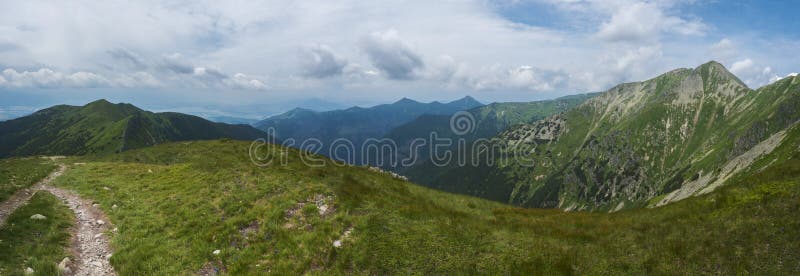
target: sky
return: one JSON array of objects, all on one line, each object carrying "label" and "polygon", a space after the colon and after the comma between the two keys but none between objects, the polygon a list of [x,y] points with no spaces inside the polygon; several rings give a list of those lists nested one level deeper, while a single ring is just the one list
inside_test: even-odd
[{"label": "sky", "polygon": [[753,89],[800,70],[800,20],[795,20],[798,1],[634,0],[363,1],[117,1],[74,1],[0,0],[0,120],[23,115],[54,104],[82,104],[102,97],[115,102],[129,102],[150,110],[260,118],[300,106],[321,109],[392,102],[404,97],[424,101],[451,101],[469,94],[482,102],[529,101],[579,93],[601,91],[623,82],[644,80],[676,68],[693,68],[712,59],[721,62]]}]

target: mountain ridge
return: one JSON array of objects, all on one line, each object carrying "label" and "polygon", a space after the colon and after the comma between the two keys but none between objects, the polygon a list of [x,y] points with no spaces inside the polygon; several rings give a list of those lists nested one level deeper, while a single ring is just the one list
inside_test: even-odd
[{"label": "mountain ridge", "polygon": [[[531,168],[520,166],[472,168],[448,168],[439,173],[433,184],[460,183],[464,186],[474,187],[492,175],[494,180],[511,182],[514,189],[505,201],[515,205],[530,207],[560,208],[570,210],[616,210],[648,205],[655,202],[674,191],[688,186],[701,175],[717,174],[724,164],[754,147],[774,134],[791,126],[800,116],[795,106],[800,106],[800,90],[793,79],[782,80],[755,90],[750,89],[720,64],[712,61],[691,69],[673,70],[646,81],[620,84],[566,112],[534,123],[506,130],[496,137],[506,150],[520,154],[514,160],[529,159],[537,163]],[[465,193],[456,187],[449,191]]]},{"label": "mountain ridge", "polygon": [[277,139],[284,140],[293,139],[298,147],[304,141],[315,139],[321,142],[320,154],[331,156],[332,151],[330,147],[333,142],[340,139],[346,139],[355,147],[348,154],[353,154],[352,163],[361,163],[360,156],[361,145],[369,138],[380,138],[395,127],[412,120],[424,114],[431,114],[448,115],[460,111],[483,105],[469,96],[446,103],[433,102],[424,103],[404,98],[389,104],[382,104],[370,107],[351,107],[346,109],[320,112],[310,111],[295,108],[285,113],[273,116],[254,124],[255,127],[264,131],[269,131],[273,130]]},{"label": "mountain ridge", "polygon": [[0,156],[34,155],[39,154],[53,154],[64,155],[118,152],[152,145],[168,141],[197,140],[227,138],[248,140],[267,137],[265,133],[246,125],[233,125],[212,122],[197,116],[173,112],[165,112],[155,113],[143,110],[131,104],[125,103],[114,104],[104,99],[100,99],[81,106],[59,105],[44,109],[27,116],[11,120],[0,122]]}]

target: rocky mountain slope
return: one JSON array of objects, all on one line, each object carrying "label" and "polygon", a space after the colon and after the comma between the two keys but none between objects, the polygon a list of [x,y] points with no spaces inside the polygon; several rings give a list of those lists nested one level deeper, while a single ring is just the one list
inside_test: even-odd
[{"label": "rocky mountain slope", "polygon": [[246,125],[232,125],[211,122],[199,117],[178,113],[153,113],[142,110],[130,104],[113,104],[105,100],[99,100],[83,106],[73,106],[61,105],[41,110],[31,115],[7,121],[0,122],[0,157],[43,154],[54,155],[65,155],[118,152],[157,144],[169,141],[197,140],[227,138],[247,140],[266,137],[265,133]]},{"label": "rocky mountain slope", "polygon": [[570,210],[617,210],[638,206],[661,205],[713,190],[741,171],[752,169],[751,165],[781,144],[789,142],[786,133],[800,118],[800,79],[792,76],[756,90],[751,90],[719,63],[710,62],[693,69],[678,69],[646,81],[619,85],[571,110],[534,123],[517,127],[501,133],[495,141],[502,146],[509,162],[494,166],[471,166],[443,168],[432,183],[446,184],[450,191],[479,195],[501,183],[514,188],[502,201],[521,206],[559,208]]},{"label": "rocky mountain slope", "polygon": [[[383,156],[381,164],[373,164],[409,177],[412,181],[440,189],[449,190],[439,185],[433,185],[432,180],[436,178],[440,172],[440,167],[430,162],[431,147],[430,138],[433,133],[439,139],[446,139],[453,142],[450,146],[440,147],[436,151],[450,151],[457,152],[461,141],[466,148],[470,148],[475,141],[493,137],[510,127],[517,125],[534,122],[551,115],[571,109],[597,94],[587,94],[573,95],[550,100],[514,103],[494,103],[467,110],[468,114],[446,115],[424,115],[408,123],[402,125],[390,131],[384,138],[394,141],[398,147],[396,156]],[[480,196],[502,201],[510,191],[508,187],[496,186]],[[412,143],[419,138],[428,141],[425,145],[415,146],[412,153]],[[463,120],[464,125],[458,126],[452,125],[459,119]],[[402,160],[412,160],[416,161],[406,163]],[[442,185],[450,185],[455,183],[446,183]]]}]

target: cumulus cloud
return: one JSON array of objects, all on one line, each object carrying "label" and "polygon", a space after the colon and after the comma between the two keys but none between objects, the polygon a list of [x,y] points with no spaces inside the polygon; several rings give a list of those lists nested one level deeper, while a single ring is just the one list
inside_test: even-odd
[{"label": "cumulus cloud", "polygon": [[756,88],[780,79],[774,72],[772,68],[773,67],[761,65],[750,58],[745,58],[735,62],[729,67],[729,71],[737,76],[750,87]]},{"label": "cumulus cloud", "polygon": [[254,78],[250,76],[246,75],[242,73],[236,73],[233,77],[228,79],[224,80],[229,86],[236,87],[243,89],[251,89],[262,90],[268,88],[266,84],[260,80]]},{"label": "cumulus cloud", "polygon": [[18,88],[23,87],[48,88],[67,87],[76,88],[95,87],[108,86],[109,82],[106,78],[90,72],[77,72],[70,74],[66,74],[54,71],[48,68],[43,68],[36,71],[25,71],[19,72],[14,69],[9,68],[2,71],[5,86]]},{"label": "cumulus cloud", "polygon": [[425,72],[424,76],[429,79],[443,81],[448,88],[459,89],[488,90],[494,91],[499,90],[510,90],[540,92],[549,92],[566,88],[570,77],[566,72],[555,70],[548,70],[528,65],[516,66],[502,66],[497,64],[490,66],[476,66],[457,61],[451,56],[442,56],[430,65],[430,69]]},{"label": "cumulus cloud", "polygon": [[186,87],[224,89],[242,89],[263,90],[268,89],[267,85],[257,77],[239,73],[229,76],[216,69],[203,67],[193,67],[191,73],[183,73],[168,75],[163,75],[158,78],[148,72],[144,71],[103,75],[91,72],[81,71],[70,73],[59,72],[49,68],[43,68],[33,71],[18,71],[12,68],[4,69],[0,75],[0,87],[11,88],[41,88],[45,89],[64,88],[93,88],[102,87],[135,88]]},{"label": "cumulus cloud", "polygon": [[725,60],[729,60],[737,55],[737,51],[736,47],[733,42],[733,41],[728,38],[724,38],[709,47],[708,52],[709,56],[714,57],[714,59]]},{"label": "cumulus cloud", "polygon": [[[268,88],[264,81],[255,76],[238,73],[231,75],[225,73],[221,70],[213,67],[195,65],[187,58],[179,53],[166,54],[154,59],[143,57],[139,54],[128,50],[118,49],[107,52],[117,64],[138,70],[132,73],[119,74],[112,82],[115,86],[126,87],[163,87],[167,86],[178,87],[225,89],[246,89],[263,90]],[[156,72],[157,77],[149,72]]]},{"label": "cumulus cloud", "polygon": [[[1,74],[0,86],[23,85],[28,87],[83,86],[184,88],[201,88],[215,90],[271,90],[270,97],[307,97],[335,95],[342,101],[367,98],[377,102],[402,95],[432,99],[467,93],[469,89],[493,91],[484,97],[496,100],[525,100],[531,98],[531,92],[550,91],[554,94],[603,90],[620,82],[643,80],[674,68],[695,66],[713,58],[729,64],[751,56],[757,69],[742,70],[746,74],[761,76],[768,63],[772,71],[789,70],[798,60],[779,55],[797,48],[797,44],[765,42],[770,48],[753,46],[750,40],[736,49],[736,41],[747,41],[736,34],[717,34],[712,38],[703,35],[715,28],[683,9],[690,0],[533,0],[537,4],[553,6],[552,24],[527,24],[493,9],[493,3],[479,0],[433,2],[396,0],[374,3],[352,0],[332,1],[249,1],[232,3],[225,1],[102,1],[76,0],[72,1],[8,1],[6,9],[0,9],[0,69],[13,68],[18,74],[50,69],[59,81],[48,81],[49,76],[37,76],[38,81],[26,80],[29,76],[16,79]],[[502,90],[515,90],[513,96],[498,98]],[[767,53],[754,53],[753,48],[773,50]],[[507,1],[512,6],[525,1]]]},{"label": "cumulus cloud", "polygon": [[347,61],[335,54],[329,46],[321,44],[303,50],[301,54],[302,63],[302,75],[313,78],[323,78],[341,75],[345,66],[347,65]]},{"label": "cumulus cloud", "polygon": [[665,33],[684,35],[703,35],[706,27],[702,22],[694,20],[686,20],[679,17],[666,15],[658,4],[653,2],[636,2],[619,8],[616,12],[614,12],[610,19],[602,24],[597,34],[599,38],[609,41],[619,41],[636,42],[656,39],[660,34]]},{"label": "cumulus cloud", "polygon": [[361,45],[363,50],[368,56],[373,65],[386,74],[388,78],[396,80],[408,80],[416,78],[416,71],[424,67],[423,61],[419,54],[413,51],[399,36],[396,30],[391,29],[383,32],[374,32],[364,38]]}]

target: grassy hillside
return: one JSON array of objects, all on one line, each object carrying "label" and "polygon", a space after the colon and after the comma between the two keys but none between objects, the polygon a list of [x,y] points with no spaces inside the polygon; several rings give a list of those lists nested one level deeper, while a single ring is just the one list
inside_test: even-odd
[{"label": "grassy hillside", "polygon": [[738,173],[756,158],[784,141],[782,132],[800,119],[800,78],[787,78],[756,90],[749,89],[719,63],[711,62],[693,69],[677,69],[647,81],[619,85],[562,114],[511,129],[499,135],[499,141],[512,161],[505,166],[453,167],[437,170],[433,185],[451,185],[451,191],[481,195],[481,185],[486,185],[485,190],[491,190],[497,182],[514,188],[511,196],[502,201],[521,206],[559,208],[574,210],[615,210],[645,206],[654,198],[659,198],[663,204],[713,190]]},{"label": "grassy hillside", "polygon": [[51,155],[65,155],[111,153],[172,141],[229,138],[249,140],[267,136],[262,132],[249,126],[241,125],[231,125],[210,122],[199,117],[177,113],[155,113],[144,111],[130,104],[113,104],[102,99],[81,107],[61,105],[45,109],[28,116],[7,121],[0,122],[0,157],[46,154]]},{"label": "grassy hillside", "polygon": [[[248,143],[229,141],[168,143],[104,157],[73,158],[64,162],[87,162],[83,165],[73,165],[55,184],[78,191],[82,196],[96,200],[120,230],[111,237],[116,252],[110,260],[120,275],[179,274],[218,270],[234,275],[264,273],[449,274],[470,273],[493,274],[600,274],[619,273],[642,274],[777,274],[800,274],[800,222],[795,217],[800,208],[800,155],[795,144],[785,144],[757,162],[759,169],[714,192],[657,208],[632,210],[609,214],[514,208],[489,201],[431,190],[359,167],[341,166],[324,158],[324,167],[310,167],[302,163],[297,150],[269,146],[267,151],[287,158],[286,165],[254,166],[248,158]],[[797,138],[798,130],[789,134]]]}]

